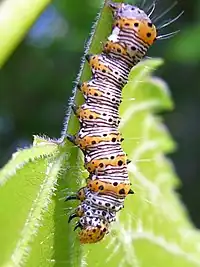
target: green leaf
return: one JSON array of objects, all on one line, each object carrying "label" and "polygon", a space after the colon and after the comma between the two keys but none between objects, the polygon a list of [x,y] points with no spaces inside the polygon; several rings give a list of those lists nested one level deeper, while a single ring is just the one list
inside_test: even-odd
[{"label": "green leaf", "polygon": [[[22,223],[22,230],[17,236],[13,235],[12,239],[16,238],[16,242],[13,248],[11,259],[6,262],[5,267],[19,266],[23,264],[25,260],[29,253],[29,246],[35,235],[40,225],[43,218],[43,213],[47,211],[47,208],[51,200],[52,194],[55,188],[57,181],[58,174],[60,170],[63,157],[58,157],[53,160],[48,160],[44,162],[39,161],[35,164],[28,167],[32,167],[32,173],[30,168],[26,167],[22,170],[23,174],[17,179],[20,179],[20,183],[24,182],[25,184],[21,184],[22,188],[22,192],[19,192],[23,195],[23,190],[30,191],[29,192],[29,199],[25,202],[23,198],[18,200],[20,194],[15,194],[17,199],[16,199],[15,209],[17,208],[18,212],[21,208],[21,213],[17,218],[23,217],[27,219],[23,225]],[[32,187],[31,174],[34,175],[35,184]],[[34,165],[37,167],[37,171],[34,171]],[[43,167],[46,166],[45,172],[43,172]],[[37,165],[41,165],[41,169],[39,173],[39,166]],[[11,230],[13,231],[16,227],[16,224]],[[23,182],[21,178],[26,178]],[[30,182],[30,186],[25,185]],[[37,191],[33,190],[36,186]],[[37,177],[38,183],[35,182]],[[33,197],[34,201],[30,201]],[[26,210],[24,205],[26,203]],[[9,186],[12,187],[13,183]],[[15,200],[12,196],[12,200]],[[26,215],[28,210],[28,216]],[[30,198],[31,194],[32,198]]]},{"label": "green leaf", "polygon": [[0,186],[2,185],[20,169],[24,167],[24,165],[31,161],[37,160],[37,159],[42,157],[46,157],[55,153],[57,153],[57,144],[50,142],[48,144],[46,140],[47,145],[40,146],[34,146],[30,148],[25,149],[21,149],[12,155],[12,159],[6,164],[2,170],[0,170]]},{"label": "green leaf", "polygon": [[0,5],[0,67],[3,65],[8,57],[13,51],[25,35],[36,19],[39,15],[44,9],[52,0],[3,0]]},{"label": "green leaf", "polygon": [[[65,132],[76,133],[79,127],[77,118],[69,110],[62,136],[59,140],[52,140],[48,138],[35,136],[32,148],[18,151],[0,172],[0,203],[0,237],[0,249],[1,253],[0,266],[6,267],[23,266],[31,267],[90,266],[100,267],[106,265],[111,267],[120,266],[134,266],[149,267],[153,266],[174,267],[191,267],[200,265],[200,250],[199,246],[200,236],[189,220],[187,214],[174,190],[179,184],[179,180],[174,172],[172,163],[163,154],[174,151],[175,145],[166,129],[158,112],[172,109],[173,105],[168,87],[164,81],[152,76],[152,72],[163,62],[159,59],[145,60],[133,68],[129,76],[129,80],[123,91],[123,101],[120,107],[120,114],[122,118],[120,129],[124,138],[123,148],[132,161],[129,165],[129,174],[135,194],[127,197],[124,210],[119,212],[117,222],[112,224],[110,234],[102,241],[96,244],[81,246],[73,229],[73,224],[67,224],[67,217],[78,204],[71,202],[64,202],[66,195],[74,193],[83,185],[88,174],[83,167],[83,156],[79,149],[65,140]],[[110,30],[111,18],[108,9],[103,7],[94,35],[86,52],[98,53],[101,49],[99,42],[104,40]],[[90,73],[88,66],[83,65],[78,79],[82,81],[89,79]],[[72,101],[80,104],[83,100],[81,94],[75,91]]]}]

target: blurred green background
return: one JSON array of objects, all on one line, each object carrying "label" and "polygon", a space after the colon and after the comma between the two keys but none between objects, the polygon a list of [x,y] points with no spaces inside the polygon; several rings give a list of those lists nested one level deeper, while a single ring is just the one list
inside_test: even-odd
[{"label": "blurred green background", "polygon": [[[71,95],[75,80],[79,70],[80,62],[91,28],[102,1],[98,0],[54,0],[37,21],[24,40],[18,47],[0,72],[0,166],[4,165],[16,148],[30,146],[33,134],[44,134],[50,137],[59,137],[68,103],[68,99]],[[167,40],[159,41],[149,50],[148,56],[165,58],[165,64],[156,74],[164,78],[170,87],[175,104],[175,110],[168,114],[164,114],[165,122],[178,145],[178,150],[171,157],[175,165],[176,170],[181,179],[183,184],[179,191],[194,223],[200,228],[200,196],[199,192],[200,186],[200,165],[198,161],[200,157],[200,152],[198,148],[200,132],[200,125],[197,119],[197,114],[200,113],[200,108],[197,97],[200,84],[200,1],[179,0],[178,4],[165,18],[171,18],[177,15],[181,10],[185,10],[185,14],[176,22],[163,30],[164,34],[178,29],[182,31],[175,37]],[[155,14],[159,14],[172,4],[174,0],[159,0]],[[146,0],[148,6],[152,0]]]}]

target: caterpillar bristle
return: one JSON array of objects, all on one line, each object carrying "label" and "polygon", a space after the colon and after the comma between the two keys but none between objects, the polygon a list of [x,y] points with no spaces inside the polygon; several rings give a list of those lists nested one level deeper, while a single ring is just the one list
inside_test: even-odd
[{"label": "caterpillar bristle", "polygon": [[157,26],[158,31],[159,30],[166,27],[170,25],[179,19],[184,13],[184,11],[181,11],[177,16],[172,19],[169,19],[164,22],[161,24]]},{"label": "caterpillar bristle", "polygon": [[157,5],[159,0],[153,0],[151,4],[146,7],[145,6],[142,8],[145,12],[147,15],[151,9],[152,9],[154,5]]},{"label": "caterpillar bristle", "polygon": [[158,21],[159,20],[162,18],[174,8],[178,3],[178,1],[176,1],[170,6],[168,7],[170,8],[168,8],[159,15],[152,18],[153,23],[156,24]]},{"label": "caterpillar bristle", "polygon": [[148,11],[149,13],[146,14],[148,14],[149,19],[154,12],[156,7],[156,1],[154,1],[150,10],[151,11],[149,12],[149,11],[148,9],[147,13]]},{"label": "caterpillar bristle", "polygon": [[141,1],[141,2],[139,6],[140,8],[145,10],[146,12],[145,8],[146,0],[145,0]]},{"label": "caterpillar bristle", "polygon": [[157,37],[157,40],[165,40],[173,37],[181,31],[179,30],[172,32],[167,34],[161,35]]}]

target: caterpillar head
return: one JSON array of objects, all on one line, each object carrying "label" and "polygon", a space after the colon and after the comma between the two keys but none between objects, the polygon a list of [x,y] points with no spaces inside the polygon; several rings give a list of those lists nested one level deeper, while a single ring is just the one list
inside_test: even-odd
[{"label": "caterpillar head", "polygon": [[147,44],[151,46],[156,39],[157,34],[157,30],[155,25],[154,25],[149,17],[144,11],[137,7],[132,5],[121,3],[116,3],[110,2],[109,5],[112,10],[114,19],[115,19],[120,26],[120,28],[128,28],[132,29],[136,32],[137,32],[139,38]]}]

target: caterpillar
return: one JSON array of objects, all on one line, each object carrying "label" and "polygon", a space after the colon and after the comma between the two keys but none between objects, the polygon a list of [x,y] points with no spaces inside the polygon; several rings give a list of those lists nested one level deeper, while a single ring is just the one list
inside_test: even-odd
[{"label": "caterpillar", "polygon": [[[86,55],[86,59],[91,67],[92,77],[90,80],[76,86],[83,94],[85,102],[79,107],[73,104],[72,108],[80,123],[80,129],[75,136],[67,134],[67,139],[80,148],[84,155],[84,165],[89,173],[85,186],[78,191],[76,195],[67,196],[66,200],[76,199],[81,201],[75,212],[69,216],[69,222],[74,218],[78,217],[79,219],[74,229],[80,228],[79,237],[81,243],[95,243],[103,239],[108,232],[110,223],[116,220],[116,213],[124,207],[124,201],[127,195],[135,193],[131,188],[131,184],[128,177],[127,165],[129,161],[121,146],[123,139],[118,129],[120,121],[119,112],[119,106],[121,102],[122,87],[126,84],[130,70],[134,66],[145,56],[149,47],[158,39],[163,39],[173,35],[174,33],[158,36],[156,27],[152,22],[150,17],[155,7],[155,2],[152,4],[150,13],[148,15],[140,8],[129,4],[108,2],[108,5],[112,12],[114,21],[111,33],[104,45],[101,53],[97,55]],[[171,21],[162,26],[169,25]],[[179,14],[173,21],[179,17]]]}]

